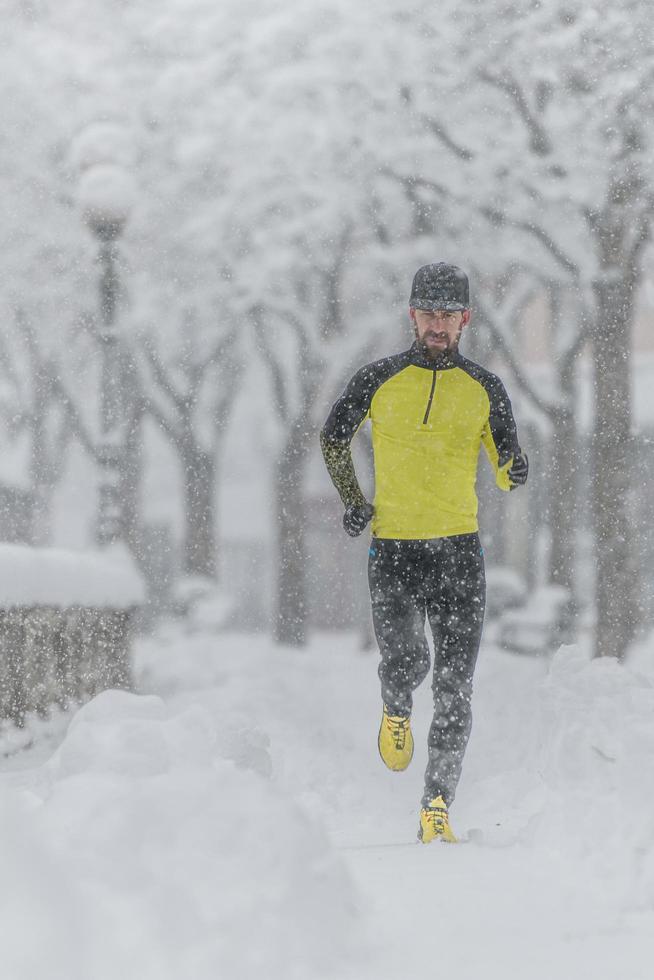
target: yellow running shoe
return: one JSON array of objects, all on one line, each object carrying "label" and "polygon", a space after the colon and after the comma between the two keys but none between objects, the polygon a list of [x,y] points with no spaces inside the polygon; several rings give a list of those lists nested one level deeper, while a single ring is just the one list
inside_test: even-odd
[{"label": "yellow running shoe", "polygon": [[411,761],[414,749],[414,743],[410,725],[410,716],[390,715],[384,705],[378,740],[379,753],[386,766],[393,771],[401,771],[406,769]]},{"label": "yellow running shoe", "polygon": [[431,801],[428,806],[421,809],[420,816],[420,827],[418,833],[418,839],[426,844],[434,840],[438,840],[450,843],[457,843],[457,839],[453,833],[449,824],[448,808],[441,795]]}]

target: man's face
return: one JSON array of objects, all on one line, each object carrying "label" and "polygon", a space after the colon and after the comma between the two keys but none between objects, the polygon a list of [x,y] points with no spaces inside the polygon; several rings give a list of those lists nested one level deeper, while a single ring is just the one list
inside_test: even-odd
[{"label": "man's face", "polygon": [[410,308],[410,316],[413,321],[416,339],[428,356],[434,357],[446,351],[455,351],[458,347],[459,338],[463,329],[470,320],[470,310],[456,311],[434,310],[425,310]]}]

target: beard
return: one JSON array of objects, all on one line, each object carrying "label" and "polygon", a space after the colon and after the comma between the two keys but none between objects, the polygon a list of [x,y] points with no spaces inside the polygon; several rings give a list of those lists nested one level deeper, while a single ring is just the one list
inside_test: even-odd
[{"label": "beard", "polygon": [[[456,352],[458,350],[459,340],[461,333],[460,329],[455,337],[451,338],[446,335],[441,335],[434,331],[427,331],[422,339],[419,337],[417,328],[414,328],[415,339],[420,350],[427,358],[436,359],[445,354]],[[436,348],[431,347],[427,342],[427,338],[430,333],[434,336],[442,336],[445,341],[443,345]]]}]

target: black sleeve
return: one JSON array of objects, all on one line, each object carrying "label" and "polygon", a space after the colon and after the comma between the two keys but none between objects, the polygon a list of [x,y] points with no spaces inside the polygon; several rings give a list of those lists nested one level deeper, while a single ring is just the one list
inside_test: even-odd
[{"label": "black sleeve", "polygon": [[485,388],[489,401],[489,416],[482,439],[495,469],[505,467],[520,450],[516,426],[510,401],[504,385],[496,375],[460,355],[457,364]]},{"label": "black sleeve", "polygon": [[359,370],[349,382],[340,398],[334,403],[320,434],[321,448],[329,474],[345,506],[365,504],[366,500],[357,481],[350,449],[351,440],[368,413],[374,394],[383,383],[406,366],[409,362],[410,350],[369,364]]},{"label": "black sleeve", "polygon": [[334,404],[322,429],[321,438],[333,443],[349,444],[368,412],[372,398],[379,385],[378,371],[375,371],[376,365],[368,365],[356,373],[346,387],[343,393]]},{"label": "black sleeve", "polygon": [[496,376],[490,374],[486,387],[490,402],[489,427],[498,455],[498,461],[500,468],[507,464],[520,450],[517,434],[517,430],[509,397],[503,384]]},{"label": "black sleeve", "polygon": [[378,386],[374,381],[374,373],[371,366],[366,366],[353,377],[340,397],[334,404],[320,434],[320,442],[324,460],[331,479],[345,507],[352,505],[362,506],[366,501],[358,482],[354,468],[350,447],[351,440],[368,413],[372,397]]}]

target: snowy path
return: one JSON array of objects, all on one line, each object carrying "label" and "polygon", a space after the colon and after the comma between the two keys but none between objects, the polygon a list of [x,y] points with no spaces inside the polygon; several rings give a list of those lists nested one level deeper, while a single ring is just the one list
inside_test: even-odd
[{"label": "snowy path", "polygon": [[[626,669],[610,663],[590,664],[579,650],[562,651],[552,663],[507,656],[489,646],[482,650],[476,682],[474,730],[452,818],[455,832],[478,828],[483,839],[455,847],[414,842],[430,709],[429,686],[420,690],[414,713],[416,756],[407,773],[389,773],[375,752],[379,705],[375,655],[359,653],[351,637],[321,635],[307,651],[278,650],[263,639],[173,628],[139,645],[138,674],[143,697],[106,694],[79,713],[59,750],[45,763],[42,745],[6,763],[0,781],[4,851],[0,872],[8,886],[0,916],[6,980],[179,980],[285,978],[308,980],[385,980],[443,973],[451,980],[550,979],[649,980],[654,960],[654,832],[651,760],[654,753],[654,669],[647,649]],[[26,935],[42,937],[26,954]]]},{"label": "snowy path", "polygon": [[[379,702],[375,654],[360,654],[338,636],[317,639],[312,650],[299,653],[252,647],[252,640],[235,639],[236,660],[249,666],[238,681],[230,680],[229,710],[252,723],[269,735],[274,777],[326,825],[330,839],[360,890],[359,903],[382,959],[371,975],[395,977],[435,967],[458,979],[505,976],[534,980],[553,976],[576,978],[592,966],[594,980],[619,977],[631,980],[649,979],[654,958],[654,881],[650,854],[654,842],[647,744],[639,745],[639,758],[624,758],[623,782],[608,770],[619,749],[620,726],[613,722],[605,754],[602,710],[608,693],[614,712],[634,710],[654,706],[651,678],[640,677],[623,692],[610,676],[589,687],[585,657],[573,652],[576,665],[569,680],[565,661],[553,681],[546,661],[511,657],[489,647],[482,651],[476,682],[474,731],[453,816],[455,831],[482,830],[484,842],[455,848],[414,844],[426,754],[425,743],[432,697],[427,683],[419,692],[414,713],[416,754],[408,772],[387,773],[376,753]],[[626,780],[628,791],[642,787],[646,840],[620,840],[620,801],[610,800],[608,816],[593,797],[601,785],[609,794]],[[201,695],[202,703],[219,716],[229,692],[208,686]],[[198,698],[198,691],[172,694],[177,678],[172,676],[167,691],[182,704]],[[549,788],[558,786],[562,794],[581,775],[584,784],[575,786],[572,806]],[[607,819],[605,832],[583,819],[584,810]],[[646,845],[650,850],[646,884],[639,865]],[[569,772],[559,773],[570,761],[570,748],[582,753]],[[649,749],[654,735],[654,712],[648,722]],[[623,825],[627,834],[639,821],[638,815]],[[196,645],[206,659],[205,639]],[[574,748],[580,738],[587,749]],[[607,847],[606,861],[598,848]]]}]

